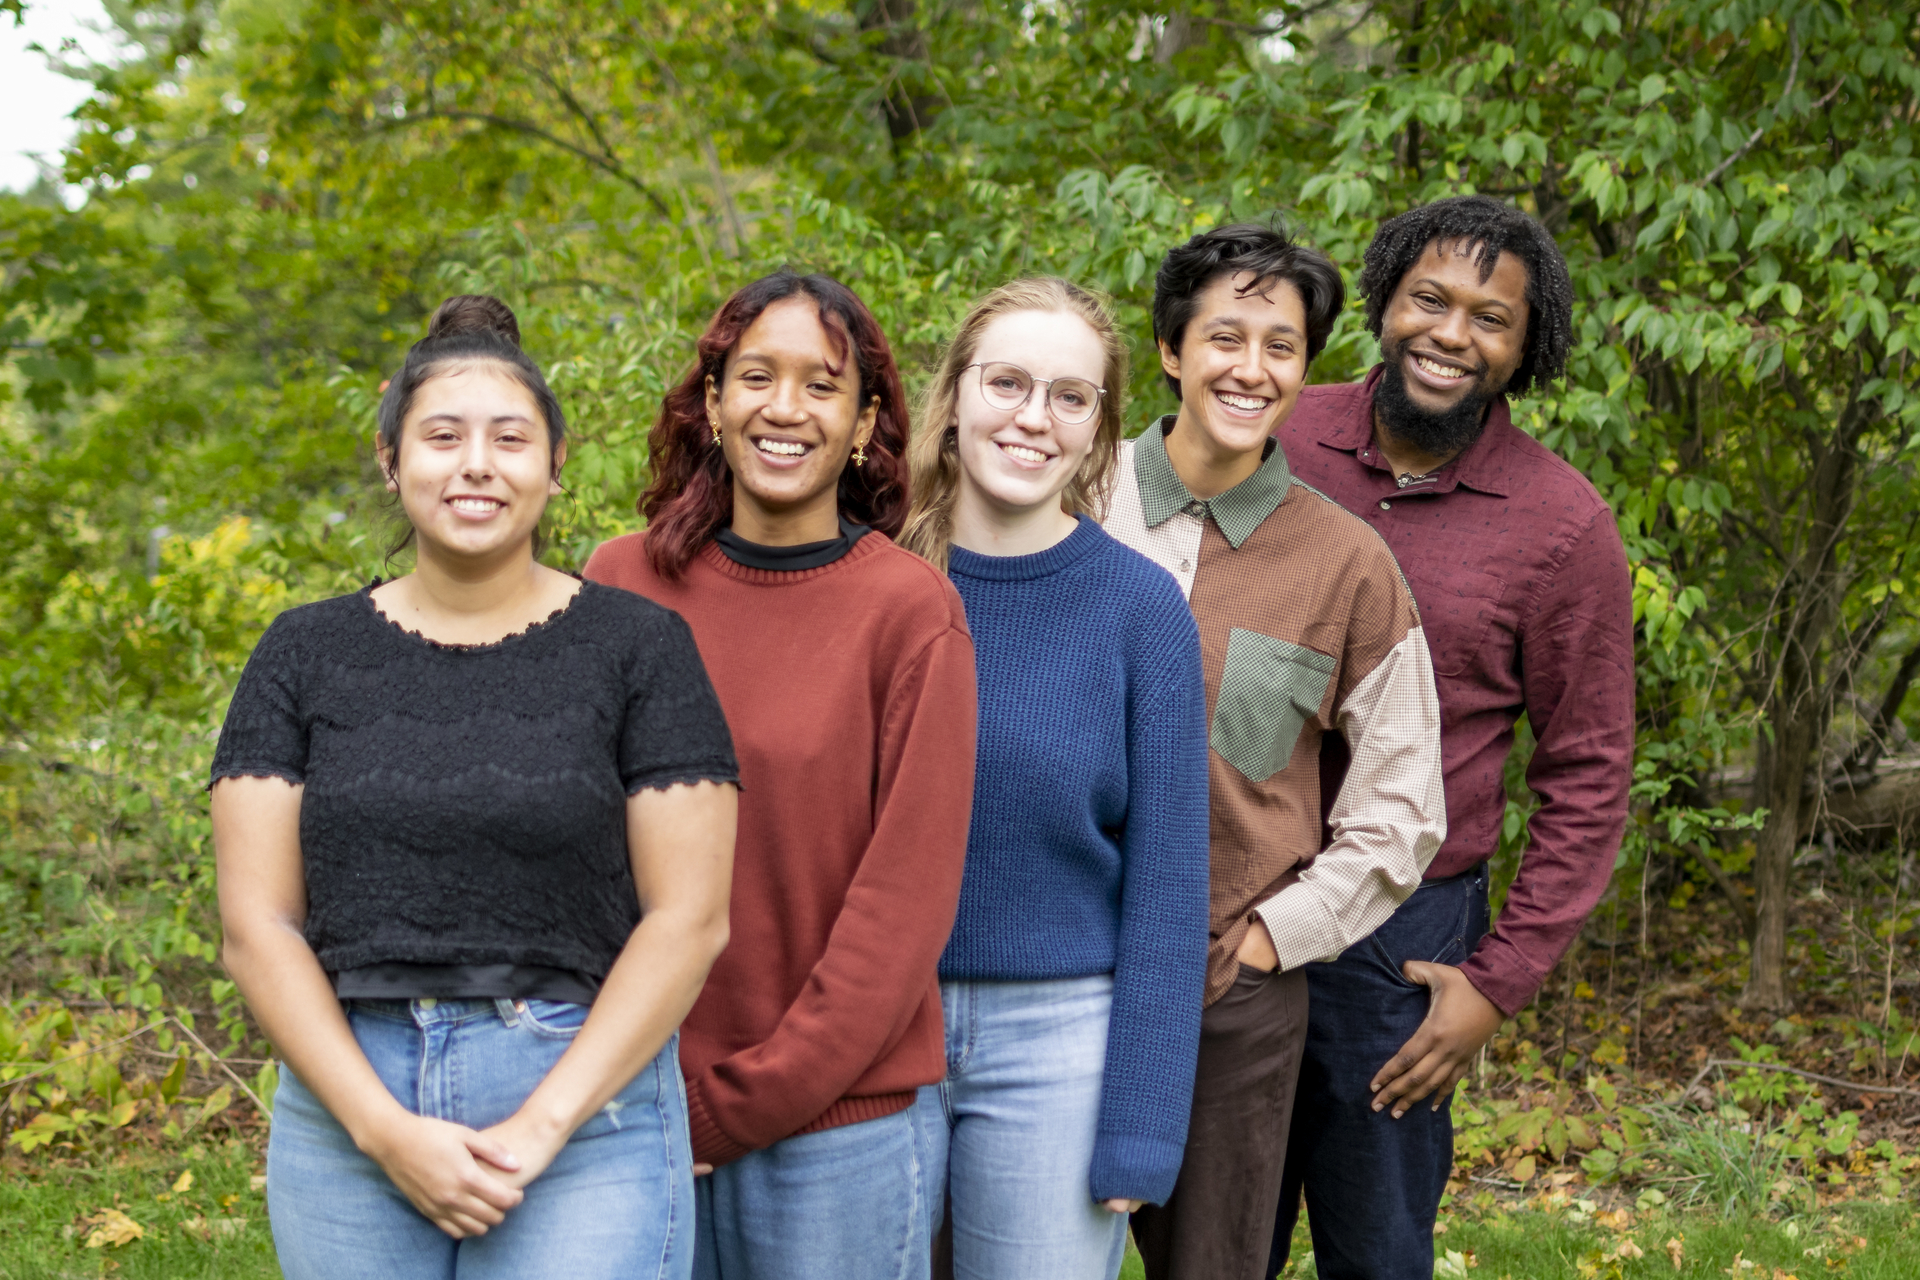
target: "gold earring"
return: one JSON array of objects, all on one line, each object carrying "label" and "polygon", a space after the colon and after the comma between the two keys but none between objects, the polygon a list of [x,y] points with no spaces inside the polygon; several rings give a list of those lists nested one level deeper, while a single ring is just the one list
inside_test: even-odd
[{"label": "gold earring", "polygon": [[857,445],[852,454],[852,462],[856,468],[864,466],[867,459],[864,449],[864,445]]},{"label": "gold earring", "polygon": [[712,441],[714,445],[719,446],[722,442],[722,433],[716,416],[709,420],[712,433]]}]

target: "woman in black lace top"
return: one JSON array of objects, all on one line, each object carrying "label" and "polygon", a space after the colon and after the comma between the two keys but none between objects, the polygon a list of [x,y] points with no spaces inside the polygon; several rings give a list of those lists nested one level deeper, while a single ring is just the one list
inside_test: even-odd
[{"label": "woman in black lace top", "polygon": [[563,416],[501,302],[472,296],[447,300],[385,393],[377,442],[381,464],[412,525],[418,561],[411,575],[281,614],[260,642],[236,691],[213,763],[213,813],[227,966],[285,1062],[268,1153],[269,1210],[282,1269],[290,1279],[429,1275],[604,1278],[690,1275],[691,1157],[674,1034],[725,942],[738,774],[727,728],[688,629],[676,614],[623,591],[570,578],[535,562],[532,539],[565,457]]}]

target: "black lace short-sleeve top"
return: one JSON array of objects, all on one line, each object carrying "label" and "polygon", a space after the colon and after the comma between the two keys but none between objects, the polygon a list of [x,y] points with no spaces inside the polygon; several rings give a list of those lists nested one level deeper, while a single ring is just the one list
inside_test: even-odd
[{"label": "black lace short-sleeve top", "polygon": [[243,671],[220,735],[211,777],[276,776],[304,785],[299,830],[308,898],[305,936],[328,973],[382,965],[531,966],[604,978],[640,917],[627,846],[625,798],[639,790],[702,780],[738,782],[738,770],[727,726],[688,627],[677,614],[629,592],[588,581],[565,609],[527,631],[488,646],[441,646],[380,615],[367,590],[287,610],[269,627]]}]

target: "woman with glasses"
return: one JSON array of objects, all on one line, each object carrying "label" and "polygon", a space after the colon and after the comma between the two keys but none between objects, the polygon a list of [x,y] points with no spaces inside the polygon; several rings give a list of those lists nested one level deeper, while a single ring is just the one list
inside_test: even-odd
[{"label": "woman with glasses", "polygon": [[941,1078],[943,1061],[936,961],[950,930],[961,876],[974,755],[974,660],[960,599],[943,576],[893,543],[907,512],[907,408],[887,340],[867,306],[833,278],[780,271],[738,289],[698,339],[694,364],[666,397],[649,441],[654,481],[640,502],[649,527],[602,545],[586,566],[587,579],[625,587],[671,608],[689,623],[733,730],[742,784],[730,941],[685,1024],[682,1054],[697,1173],[694,1274],[701,1280],[909,1280],[928,1271],[929,1225],[913,1111],[919,1087]]},{"label": "woman with glasses", "polygon": [[1118,457],[1126,349],[1103,303],[1068,281],[1018,280],[989,293],[964,319],[929,390],[921,434],[910,450],[915,501],[902,542],[946,569],[964,601],[975,644],[980,706],[976,777],[958,921],[940,961],[947,1055],[947,1079],[922,1090],[916,1109],[935,1214],[950,1202],[952,1269],[956,1277],[1112,1280],[1122,1264],[1129,1211],[1172,1193],[1186,1138],[1207,942],[1208,820],[1204,695],[1197,630],[1176,582],[1164,571],[1104,533],[1094,516]]}]

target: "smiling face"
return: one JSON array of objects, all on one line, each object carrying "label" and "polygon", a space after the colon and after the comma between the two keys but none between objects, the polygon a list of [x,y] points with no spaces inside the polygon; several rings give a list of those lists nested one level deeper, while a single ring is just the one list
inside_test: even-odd
[{"label": "smiling face", "polygon": [[[1061,495],[1087,458],[1101,425],[1097,400],[1082,423],[1062,424],[1045,403],[1054,379],[1078,379],[1098,387],[1104,386],[1105,352],[1098,334],[1080,317],[1059,312],[1017,311],[997,317],[985,328],[971,358],[974,364],[1008,364],[1022,369],[1035,382],[1025,404],[1014,410],[991,405],[982,390],[982,368],[961,371],[955,410],[958,453],[961,465],[960,504],[991,508],[1003,516],[1044,509],[1059,511]],[[1058,401],[1069,393],[1054,390]]]},{"label": "smiling face", "polygon": [[708,416],[719,425],[725,457],[734,477],[734,528],[751,541],[782,543],[832,538],[838,531],[837,484],[855,446],[865,446],[874,431],[878,401],[870,396],[863,406],[856,356],[845,338],[828,332],[819,319],[817,302],[802,295],[770,304],[741,335],[727,361],[720,386],[708,383]]},{"label": "smiling face", "polygon": [[1195,298],[1196,311],[1183,332],[1178,352],[1162,340],[1160,347],[1163,369],[1180,382],[1182,403],[1177,431],[1193,428],[1197,439],[1219,458],[1262,452],[1270,435],[1291,413],[1307,376],[1307,314],[1299,290],[1289,281],[1273,281],[1266,289],[1241,293],[1252,281],[1251,274],[1242,272],[1213,279]]},{"label": "smiling face", "polygon": [[1382,317],[1381,349],[1403,382],[1407,401],[1422,413],[1433,416],[1447,415],[1468,400],[1489,401],[1505,389],[1524,357],[1529,317],[1527,268],[1516,253],[1503,253],[1488,278],[1482,282],[1480,261],[1469,244],[1436,242],[1427,249],[1402,278]]},{"label": "smiling face", "polygon": [[416,533],[422,555],[462,562],[482,562],[531,552],[532,539],[549,497],[560,491],[556,473],[564,457],[564,443],[557,458],[550,446],[548,428],[530,391],[500,365],[482,361],[455,367],[431,377],[418,388],[399,433],[397,452],[381,448],[381,463]]}]

